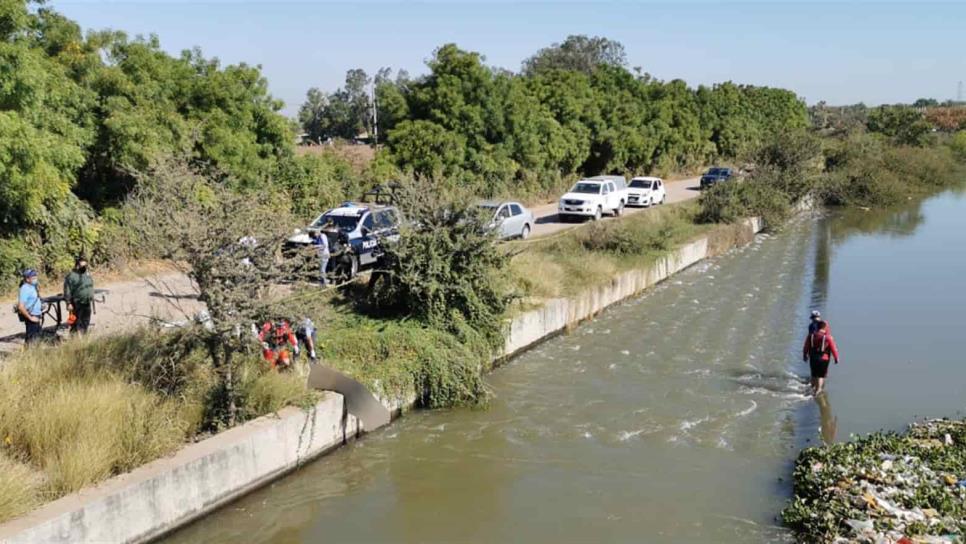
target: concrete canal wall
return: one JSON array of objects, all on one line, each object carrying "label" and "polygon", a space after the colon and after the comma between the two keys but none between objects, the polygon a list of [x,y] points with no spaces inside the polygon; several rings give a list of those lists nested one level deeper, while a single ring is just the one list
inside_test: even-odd
[{"label": "concrete canal wall", "polygon": [[[157,460],[128,473],[50,503],[27,515],[0,526],[0,543],[129,543],[149,541],[186,524],[336,448],[363,430],[357,420],[346,412],[344,397],[334,393],[326,393],[322,401],[312,409],[287,408],[183,448],[173,456]],[[749,219],[739,226],[734,239],[716,243],[707,235],[677,249],[648,268],[620,273],[609,284],[590,289],[575,297],[550,300],[541,307],[516,316],[509,325],[504,357],[510,356],[592,317],[609,306],[634,295],[692,265],[749,239],[763,227],[759,219]],[[406,399],[387,403],[396,415],[412,405],[415,399],[413,395]]]}]

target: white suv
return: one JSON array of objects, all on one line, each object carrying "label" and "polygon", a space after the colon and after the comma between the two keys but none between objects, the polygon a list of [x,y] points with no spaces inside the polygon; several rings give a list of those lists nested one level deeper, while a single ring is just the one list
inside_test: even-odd
[{"label": "white suv", "polygon": [[655,204],[663,204],[666,199],[666,190],[663,182],[660,178],[654,177],[636,177],[631,180],[628,190],[627,205],[648,207]]},{"label": "white suv", "polygon": [[598,221],[605,212],[617,216],[621,215],[627,202],[627,190],[623,178],[614,180],[612,176],[602,176],[598,178],[592,178],[579,181],[560,199],[558,207],[558,214],[561,219],[567,219],[575,217],[591,218]]}]

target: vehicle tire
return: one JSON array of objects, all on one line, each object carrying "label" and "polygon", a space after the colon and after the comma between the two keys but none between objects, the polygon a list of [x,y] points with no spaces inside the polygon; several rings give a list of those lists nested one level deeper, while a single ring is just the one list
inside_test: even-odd
[{"label": "vehicle tire", "polygon": [[619,203],[618,207],[614,210],[614,216],[617,217],[621,216],[623,214],[624,206],[624,202],[622,199]]},{"label": "vehicle tire", "polygon": [[521,240],[525,240],[528,239],[529,235],[530,235],[531,229],[529,224],[525,224],[521,232],[520,237]]},{"label": "vehicle tire", "polygon": [[601,220],[603,214],[602,207],[598,206],[595,212],[595,214],[592,218],[592,221],[597,221]]},{"label": "vehicle tire", "polygon": [[661,201],[658,203],[662,205],[665,204],[666,200],[666,195],[665,193],[662,197]]}]

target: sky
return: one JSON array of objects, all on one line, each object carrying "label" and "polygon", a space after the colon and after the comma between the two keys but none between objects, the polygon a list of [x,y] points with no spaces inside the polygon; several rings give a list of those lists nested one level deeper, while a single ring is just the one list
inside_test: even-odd
[{"label": "sky", "polygon": [[163,48],[173,54],[195,46],[226,64],[244,62],[261,66],[274,96],[286,102],[284,113],[294,115],[310,87],[331,91],[343,85],[346,69],[362,68],[371,74],[381,67],[402,68],[415,76],[426,72],[425,62],[438,46],[449,43],[484,54],[487,64],[516,71],[531,54],[574,33],[606,37],[624,43],[630,67],[638,66],[659,79],[682,79],[692,86],[726,81],[789,88],[812,104],[822,100],[831,104],[912,102],[919,97],[956,98],[958,82],[966,78],[966,2],[798,2],[780,1],[747,3],[698,1],[660,2],[601,1],[525,2],[464,0],[331,2],[327,1],[49,0],[48,5],[80,23],[85,29],[118,29],[133,35],[158,34]]}]

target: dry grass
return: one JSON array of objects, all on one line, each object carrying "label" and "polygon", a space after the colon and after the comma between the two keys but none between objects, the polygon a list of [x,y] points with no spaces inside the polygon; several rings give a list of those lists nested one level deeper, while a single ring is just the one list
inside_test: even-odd
[{"label": "dry grass", "polygon": [[508,275],[512,284],[523,297],[523,306],[529,306],[542,300],[575,294],[610,281],[618,272],[643,267],[697,235],[712,228],[695,224],[694,219],[696,208],[695,202],[660,208],[626,217],[619,220],[588,224],[545,239],[539,239],[526,243],[525,249],[513,257]]},{"label": "dry grass", "polygon": [[41,503],[40,493],[44,478],[41,473],[24,463],[18,461],[0,451],[0,521],[13,518],[30,511]]},{"label": "dry grass", "polygon": [[[141,331],[110,338],[77,338],[59,345],[23,352],[5,361],[0,373],[0,486],[0,523],[41,504],[174,452],[200,431],[209,427],[207,402],[217,385],[202,349],[193,345],[190,333]],[[304,376],[273,373],[254,359],[244,364],[242,419],[250,419],[290,405],[302,405],[314,398],[304,387]]]},{"label": "dry grass", "polygon": [[297,155],[324,155],[328,154],[347,161],[351,166],[353,171],[357,174],[362,174],[373,160],[375,157],[375,149],[368,145],[341,143],[337,143],[331,146],[325,145],[303,145],[296,148]]},{"label": "dry grass", "polygon": [[[48,365],[38,365],[30,359],[13,361],[0,377],[0,432],[4,437],[8,450],[19,455],[45,474],[44,493],[50,497],[71,492],[120,472],[124,472],[172,451],[185,441],[192,429],[190,418],[181,413],[182,405],[106,372],[97,372],[77,368],[65,359],[51,358]],[[70,369],[78,369],[77,375],[71,375]]]}]

